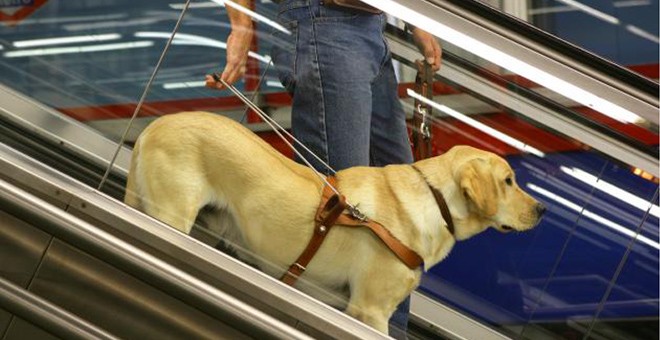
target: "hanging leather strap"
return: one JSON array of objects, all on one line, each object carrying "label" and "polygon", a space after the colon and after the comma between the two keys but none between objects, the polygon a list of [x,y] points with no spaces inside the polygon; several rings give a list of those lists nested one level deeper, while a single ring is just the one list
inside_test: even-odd
[{"label": "hanging leather strap", "polygon": [[[343,195],[338,195],[327,186],[325,186],[323,192],[320,205],[316,214],[314,232],[310,241],[305,249],[295,262],[291,265],[285,274],[281,277],[281,281],[289,285],[294,285],[301,274],[305,271],[307,266],[320,247],[331,228],[335,225],[351,227],[367,227],[407,266],[412,269],[418,268],[423,262],[422,258],[415,252],[402,243],[388,230],[382,225],[376,221],[365,219],[359,219],[349,214],[344,212],[348,206]],[[333,175],[326,179],[334,187],[336,187],[336,179]]]},{"label": "hanging leather strap", "polygon": [[[413,146],[413,157],[417,161],[430,157],[432,153],[432,137],[431,126],[432,106],[418,99],[414,99],[414,108],[412,120],[412,134],[411,138]],[[416,63],[418,71],[416,76],[415,85],[415,92],[428,99],[433,100],[433,72],[430,64],[424,60]]]},{"label": "hanging leather strap", "polygon": [[431,191],[443,217],[447,224],[447,228],[453,236],[455,232],[455,229],[452,217],[446,201],[443,196],[441,192],[432,186],[430,184],[423,173],[414,165],[411,167],[416,170],[424,180],[428,187]]}]

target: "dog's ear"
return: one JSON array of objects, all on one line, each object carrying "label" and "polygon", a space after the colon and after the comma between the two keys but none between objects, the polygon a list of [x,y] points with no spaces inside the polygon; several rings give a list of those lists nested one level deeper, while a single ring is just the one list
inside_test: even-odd
[{"label": "dog's ear", "polygon": [[486,160],[480,159],[472,159],[461,166],[456,175],[456,179],[465,197],[473,202],[482,215],[489,217],[495,215],[497,211],[497,189],[492,175],[488,170],[488,165]]}]

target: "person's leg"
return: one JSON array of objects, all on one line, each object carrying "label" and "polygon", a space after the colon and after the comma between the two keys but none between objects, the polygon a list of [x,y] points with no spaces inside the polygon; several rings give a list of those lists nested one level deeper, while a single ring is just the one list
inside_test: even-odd
[{"label": "person's leg", "polygon": [[[292,133],[322,159],[338,170],[357,165],[369,165],[370,157],[374,156],[375,165],[413,162],[405,130],[405,117],[398,101],[393,70],[381,33],[382,18],[378,16],[358,15],[352,12],[331,10],[323,7],[311,7],[309,11],[310,19],[299,9],[287,9],[289,16],[280,21],[291,27],[294,34],[288,37],[288,49],[278,47],[274,49],[273,60],[280,73],[280,78],[293,96],[292,113]],[[404,338],[408,312],[407,298],[393,317],[397,325],[391,334],[398,334],[400,329],[405,329],[397,338]],[[378,122],[374,125],[371,118],[372,113],[378,115]],[[318,162],[312,162],[317,169],[326,172]],[[386,123],[392,118],[392,127]],[[393,139],[390,132],[396,132]],[[390,108],[398,105],[398,109]]]},{"label": "person's leg", "polygon": [[[295,85],[292,108],[292,129],[294,136],[298,139],[336,170],[344,169],[349,167],[369,164],[369,157],[372,102],[371,84],[378,73],[385,55],[386,49],[380,37],[380,21],[378,16],[362,14],[355,12],[332,9],[312,4],[310,8],[311,20],[298,20],[297,25],[297,44],[295,62]],[[316,168],[327,173],[319,163],[308,158]]]},{"label": "person's leg", "polygon": [[[372,113],[371,146],[371,158],[373,166],[382,166],[390,164],[405,164],[414,162],[406,124],[406,116],[398,97],[398,85],[393,68],[391,58],[388,56],[377,79],[373,82],[372,89],[373,102]],[[389,328],[389,335],[399,340],[407,339],[407,328],[410,303],[410,297],[407,297],[398,307],[390,319]]]},{"label": "person's leg", "polygon": [[394,72],[391,58],[388,58],[383,65],[380,73],[372,85],[372,93],[373,99],[371,127],[371,153],[372,165],[377,166],[382,166],[390,164],[405,164],[413,162],[413,156],[406,123],[406,116],[398,97],[397,89],[398,85]]}]

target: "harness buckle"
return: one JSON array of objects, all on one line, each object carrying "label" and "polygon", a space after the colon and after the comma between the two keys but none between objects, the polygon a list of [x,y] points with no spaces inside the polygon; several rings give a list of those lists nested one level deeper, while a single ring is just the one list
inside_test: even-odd
[{"label": "harness buckle", "polygon": [[360,211],[358,207],[359,203],[355,205],[349,205],[348,208],[350,215],[357,219],[361,222],[365,222],[369,219],[368,218],[365,214]]}]

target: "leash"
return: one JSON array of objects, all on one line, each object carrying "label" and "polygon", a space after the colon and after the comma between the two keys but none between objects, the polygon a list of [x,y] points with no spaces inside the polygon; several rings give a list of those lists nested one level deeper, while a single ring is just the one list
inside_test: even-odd
[{"label": "leash", "polygon": [[[315,169],[311,164],[287,139],[284,135],[290,138],[299,146],[311,155],[324,166],[334,175],[337,172],[312,151],[280,125],[272,118],[266,114],[255,104],[246,97],[237,89],[233,86],[214,74],[214,79],[221,82],[225,86],[250,108],[271,127],[278,136],[297,155],[334,193],[341,196],[341,195],[334,185],[331,184],[322,173]],[[358,204],[354,205],[350,204],[346,199],[346,206],[350,213],[356,218],[362,220],[367,220],[367,217],[358,209]]]},{"label": "leash", "polygon": [[[430,128],[431,124],[432,106],[416,98],[414,100],[414,108],[412,122],[412,139],[414,159],[421,160],[431,156],[432,148],[431,144],[432,136]],[[433,99],[433,72],[430,64],[424,60],[416,63],[418,71],[416,76],[415,87],[415,91],[430,101]]]},{"label": "leash", "polygon": [[119,142],[102,178],[99,183],[96,190],[100,191],[107,180],[121,150],[133,125],[134,121],[141,109],[143,105],[157,74],[174,39],[175,35],[178,30],[189,7],[192,0],[187,0],[179,16],[172,32],[165,45],[148,81],[129,121],[120,138]]}]

